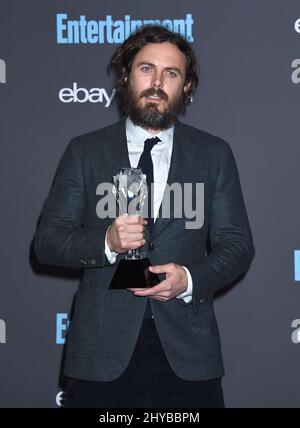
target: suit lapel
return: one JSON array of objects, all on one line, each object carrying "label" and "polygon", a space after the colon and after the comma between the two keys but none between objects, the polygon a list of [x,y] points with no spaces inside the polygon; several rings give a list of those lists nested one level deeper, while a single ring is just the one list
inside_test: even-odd
[{"label": "suit lapel", "polygon": [[[171,162],[167,182],[168,186],[174,183],[178,183],[182,184],[195,181],[195,165],[198,152],[198,143],[186,133],[181,123],[177,121],[174,128],[174,133],[173,148],[171,158]],[[162,218],[162,204],[166,201],[166,197],[168,197],[168,193],[165,191],[163,196],[162,203],[159,210],[158,217],[155,221],[152,236],[154,238],[159,235],[171,219],[166,218]],[[170,207],[171,211],[171,217],[174,210],[173,201]]]},{"label": "suit lapel", "polygon": [[120,168],[126,168],[130,167],[130,162],[127,145],[126,132],[126,119],[122,118],[119,122],[112,126],[107,128],[106,133],[106,138],[104,141],[104,149],[105,163],[106,161],[105,167],[111,175],[112,180],[112,176],[117,174]]}]

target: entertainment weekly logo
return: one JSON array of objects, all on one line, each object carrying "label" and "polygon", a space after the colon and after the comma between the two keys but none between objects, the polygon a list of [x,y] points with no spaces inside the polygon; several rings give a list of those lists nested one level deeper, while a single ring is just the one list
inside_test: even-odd
[{"label": "entertainment weekly logo", "polygon": [[295,282],[300,281],[300,250],[294,250],[294,280]]},{"label": "entertainment weekly logo", "polygon": [[158,25],[166,28],[176,33],[180,33],[187,41],[192,42],[194,41],[192,32],[193,18],[191,13],[186,13],[185,17],[180,18],[152,19],[132,19],[129,14],[125,15],[122,19],[113,19],[112,15],[106,15],[105,19],[87,19],[85,15],[80,15],[79,19],[69,19],[68,13],[58,13],[56,16],[56,38],[57,44],[115,44],[122,43],[134,32],[139,28],[146,25]]},{"label": "entertainment weekly logo", "polygon": [[[299,84],[300,82],[300,59],[294,59],[292,62],[291,66],[294,71],[292,72],[291,79],[294,84]],[[300,18],[295,21],[294,28],[296,32],[296,33],[300,34]]]},{"label": "entertainment weekly logo", "polygon": [[57,313],[56,316],[56,344],[60,345],[64,345],[66,341],[66,338],[70,323],[69,318],[67,313]]}]

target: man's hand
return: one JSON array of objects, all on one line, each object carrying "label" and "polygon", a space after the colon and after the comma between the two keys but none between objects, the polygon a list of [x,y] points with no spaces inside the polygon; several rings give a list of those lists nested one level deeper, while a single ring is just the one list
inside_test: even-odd
[{"label": "man's hand", "polygon": [[167,264],[163,265],[150,266],[149,270],[155,274],[164,273],[166,274],[166,279],[161,282],[157,285],[153,287],[145,289],[146,288],[127,288],[131,291],[137,296],[144,296],[165,302],[177,296],[186,291],[188,284],[188,278],[185,269],[181,266],[172,262]]},{"label": "man's hand", "polygon": [[123,253],[131,249],[135,249],[140,247],[144,245],[146,241],[143,235],[144,227],[148,222],[143,218],[138,216],[132,215],[122,216],[116,218],[108,230],[107,235],[107,243],[111,251],[118,253]]}]

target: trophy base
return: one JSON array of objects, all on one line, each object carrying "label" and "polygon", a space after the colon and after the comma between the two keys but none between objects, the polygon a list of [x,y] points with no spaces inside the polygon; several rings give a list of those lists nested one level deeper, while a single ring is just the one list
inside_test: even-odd
[{"label": "trophy base", "polygon": [[160,281],[159,276],[149,271],[148,267],[152,265],[151,264],[148,258],[141,258],[143,259],[131,260],[122,259],[119,264],[115,272],[109,287],[109,289],[116,289],[139,288],[148,288],[157,285]]}]

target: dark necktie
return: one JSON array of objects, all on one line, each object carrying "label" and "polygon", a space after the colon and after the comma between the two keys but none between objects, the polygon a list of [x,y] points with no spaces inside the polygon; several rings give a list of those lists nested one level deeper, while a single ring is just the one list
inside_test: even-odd
[{"label": "dark necktie", "polygon": [[[149,230],[151,233],[153,228],[154,220],[151,214],[151,208],[153,205],[153,201],[151,196],[151,186],[154,182],[153,167],[153,163],[151,153],[151,151],[155,144],[156,144],[161,140],[157,137],[147,139],[144,143],[144,148],[143,152],[140,157],[139,161],[138,166],[146,176],[146,178],[148,189],[148,220],[147,218]],[[154,209],[152,208],[152,213]]]},{"label": "dark necktie", "polygon": [[[155,138],[150,138],[145,141],[144,145],[144,149],[139,160],[138,166],[146,176],[146,178],[148,189],[148,227],[151,234],[154,224],[154,220],[151,214],[151,208],[153,205],[153,201],[151,197],[151,184],[154,183],[153,164],[151,153],[152,148],[161,140],[157,137],[153,137]],[[152,311],[150,302],[148,297],[144,318],[147,319],[152,319]]]}]

